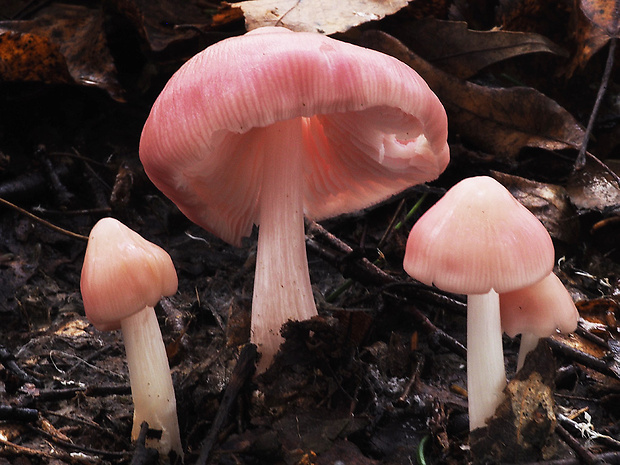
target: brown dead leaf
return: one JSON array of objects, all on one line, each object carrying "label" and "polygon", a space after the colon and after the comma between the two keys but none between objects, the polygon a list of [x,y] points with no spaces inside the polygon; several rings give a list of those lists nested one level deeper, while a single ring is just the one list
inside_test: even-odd
[{"label": "brown dead leaf", "polygon": [[398,40],[382,32],[370,31],[362,39],[363,45],[394,56],[409,65],[421,75],[441,100],[447,111],[451,132],[477,145],[480,149],[500,157],[514,158],[523,147],[535,147],[551,150],[580,147],[584,131],[577,121],[567,111],[554,101],[534,89],[525,87],[503,88],[491,88],[464,81],[437,69],[415,54]]},{"label": "brown dead leaf", "polygon": [[617,316],[620,315],[620,305],[617,299],[606,297],[602,298],[583,300],[575,303],[581,317],[580,326],[585,332],[598,336],[601,340],[605,341],[605,345],[596,342],[591,338],[578,335],[553,335],[554,339],[558,339],[564,344],[593,358],[605,361],[605,366],[620,379],[620,346]]},{"label": "brown dead leaf", "polygon": [[194,40],[201,35],[201,31],[210,27],[211,23],[211,16],[205,12],[205,6],[196,1],[188,1],[179,2],[175,0],[162,0],[155,2],[148,0],[109,0],[106,5],[109,11],[128,19],[140,34],[147,42],[152,51],[160,52],[171,46]]},{"label": "brown dead leaf", "polygon": [[573,6],[573,2],[567,2],[532,0],[499,0],[495,10],[496,18],[495,23],[504,30],[537,32],[546,36],[559,39],[564,37],[566,28]]},{"label": "brown dead leaf", "polygon": [[217,13],[213,15],[212,20],[212,25],[215,27],[223,26],[236,21],[243,19],[243,13],[241,9],[237,8],[231,8],[230,4],[225,4]]},{"label": "brown dead leaf", "polygon": [[103,16],[101,11],[75,5],[53,4],[39,12],[35,18],[30,20],[0,22],[0,57],[3,63],[0,67],[0,78],[9,81],[38,81],[46,83],[63,83],[74,82],[81,85],[98,87],[105,90],[116,99],[122,99],[122,90],[116,79],[115,70],[112,57],[107,47],[103,25]]},{"label": "brown dead leaf", "polygon": [[580,0],[579,5],[585,17],[593,24],[607,33],[611,37],[617,36],[620,31],[620,2],[617,0]]},{"label": "brown dead leaf", "polygon": [[583,169],[574,171],[568,181],[567,186],[567,191],[573,204],[578,209],[582,211],[615,211],[620,213],[620,187],[618,186],[617,179],[606,167],[588,157],[586,163]]},{"label": "brown dead leaf", "polygon": [[617,313],[620,317],[620,304],[616,300],[609,298],[599,298],[595,299],[583,300],[576,303],[579,313],[583,320],[584,329],[597,335],[607,340],[611,336],[618,334],[618,328]]},{"label": "brown dead leaf", "polygon": [[492,172],[492,176],[505,186],[517,200],[529,209],[544,225],[552,237],[568,243],[574,243],[578,240],[580,226],[576,211],[569,201],[567,191],[561,186],[536,182],[528,179],[499,172]]},{"label": "brown dead leaf", "polygon": [[397,12],[408,4],[408,0],[392,0],[388,1],[374,0],[340,0],[336,2],[328,0],[308,0],[304,1],[294,0],[250,0],[233,5],[242,9],[246,19],[246,26],[248,30],[266,26],[282,26],[295,31],[319,32],[327,35],[346,31],[351,28],[367,22],[379,20],[386,16]]},{"label": "brown dead leaf", "polygon": [[607,353],[602,347],[594,342],[582,337],[575,336],[574,334],[566,334],[558,333],[551,336],[551,339],[557,341],[563,345],[577,351],[598,359],[603,359]]},{"label": "brown dead leaf", "polygon": [[559,43],[568,43],[574,50],[570,61],[563,73],[570,78],[576,70],[585,66],[593,55],[603,47],[614,34],[609,34],[618,28],[617,17],[618,13],[614,11],[616,0],[581,0],[574,2],[562,2],[531,0],[500,0],[496,12],[496,23],[504,30],[512,30],[537,32],[553,39]]},{"label": "brown dead leaf", "polygon": [[587,17],[582,10],[576,9],[574,13],[574,18],[572,22],[575,25],[572,31],[573,38],[577,45],[574,53],[565,73],[569,77],[579,68],[583,69],[592,57],[595,54],[608,43],[610,36],[604,27],[601,27]]},{"label": "brown dead leaf", "polygon": [[534,33],[501,31],[475,31],[467,28],[467,24],[463,22],[438,20],[433,18],[429,18],[414,22],[408,28],[396,28],[394,35],[406,45],[433,65],[451,74],[464,79],[469,78],[485,67],[497,62],[525,54],[542,52],[565,56],[568,52],[542,35]]},{"label": "brown dead leaf", "polygon": [[6,82],[23,81],[29,82],[36,81],[48,83],[66,83],[71,82],[71,77],[64,61],[57,46],[53,44],[46,38],[33,34],[5,31],[0,33],[0,78]]}]

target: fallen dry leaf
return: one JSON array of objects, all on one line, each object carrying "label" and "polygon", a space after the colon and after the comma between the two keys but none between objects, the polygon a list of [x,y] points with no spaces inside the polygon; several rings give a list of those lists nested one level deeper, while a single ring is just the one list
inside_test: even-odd
[{"label": "fallen dry leaf", "polygon": [[497,31],[477,31],[469,29],[465,22],[455,21],[444,21],[431,18],[412,22],[408,28],[398,27],[392,32],[394,36],[433,65],[451,74],[464,79],[471,77],[482,69],[494,63],[513,57],[531,53],[543,52],[566,56],[568,52],[540,34],[523,32]]},{"label": "fallen dry leaf", "polygon": [[426,81],[442,102],[446,109],[451,132],[465,140],[472,142],[482,150],[500,157],[515,158],[523,147],[534,147],[550,150],[580,147],[584,131],[572,115],[558,104],[533,88],[520,87],[506,88],[490,88],[462,80],[448,74],[434,67],[414,53],[394,37],[378,31],[369,31],[362,37],[362,45],[378,50],[396,57],[416,70]]},{"label": "fallen dry leaf", "polygon": [[51,43],[47,38],[32,34],[9,31],[0,32],[0,77],[5,81],[14,82],[18,81],[33,82],[38,81],[46,83],[71,83],[71,76],[57,46]]},{"label": "fallen dry leaf", "polygon": [[585,165],[582,169],[573,172],[568,181],[566,187],[571,201],[578,210],[585,211],[615,211],[620,213],[620,188],[616,180],[617,178],[604,166],[588,157]]},{"label": "fallen dry leaf", "polygon": [[246,20],[246,26],[248,30],[266,26],[283,26],[294,31],[320,32],[327,35],[346,31],[351,28],[367,22],[381,19],[386,16],[397,12],[408,4],[408,0],[340,0],[336,2],[328,0],[308,0],[304,1],[296,0],[251,0],[232,5],[243,10]]},{"label": "fallen dry leaf", "polygon": [[608,42],[610,38],[618,37],[620,30],[620,2],[617,0],[579,0],[579,9],[576,9],[572,23],[575,24],[573,31],[577,47],[566,74],[569,76],[578,68],[583,68],[593,55],[599,51]]},{"label": "fallen dry leaf", "polygon": [[570,16],[574,8],[573,2],[562,2],[531,0],[499,0],[495,9],[495,25],[504,30],[537,32],[547,37],[556,38],[563,40],[566,34],[566,27],[569,22]]},{"label": "fallen dry leaf", "polygon": [[180,2],[172,0],[163,0],[155,2],[147,0],[108,0],[107,5],[108,10],[129,20],[139,33],[147,42],[152,51],[160,52],[173,45],[195,40],[205,28],[209,28],[211,21],[211,16],[206,13],[204,6],[195,1],[186,1]]},{"label": "fallen dry leaf", "polygon": [[595,25],[603,30],[611,37],[617,36],[620,31],[620,2],[617,0],[580,0],[579,5],[580,8],[586,18]]},{"label": "fallen dry leaf", "polygon": [[0,56],[2,63],[0,67],[0,78],[9,81],[38,81],[46,83],[63,83],[74,82],[81,85],[98,87],[104,89],[115,99],[122,100],[122,90],[116,79],[115,65],[107,46],[103,24],[103,16],[102,11],[75,5],[54,4],[41,10],[33,20],[4,21],[0,22]]},{"label": "fallen dry leaf", "polygon": [[[612,336],[618,334],[618,322],[616,318],[616,312],[620,312],[620,306],[619,302],[611,298],[597,298],[595,299],[583,300],[576,303],[579,313],[583,320],[584,329],[601,337],[607,341]],[[595,355],[600,357],[600,354]]]},{"label": "fallen dry leaf", "polygon": [[581,10],[576,9],[574,13],[574,19],[570,22],[574,24],[573,32],[574,40],[577,45],[570,62],[565,73],[567,77],[572,76],[575,71],[580,68],[583,69],[593,56],[595,54],[609,42],[610,36],[607,31],[586,17]]},{"label": "fallen dry leaf", "polygon": [[562,186],[538,182],[525,178],[494,172],[492,175],[506,186],[519,201],[535,214],[538,219],[544,224],[551,236],[569,243],[575,242],[578,236],[580,224],[575,210],[569,201],[567,192]]},{"label": "fallen dry leaf", "polygon": [[618,13],[613,11],[616,1],[612,0],[582,0],[575,2],[541,2],[537,0],[500,0],[496,12],[496,23],[504,30],[537,32],[565,44],[573,50],[571,59],[564,71],[565,77],[570,78],[578,68],[583,68],[594,54],[598,51],[608,42],[610,35],[607,31],[613,31],[617,26],[617,21],[615,17]]},{"label": "fallen dry leaf", "polygon": [[544,225],[552,237],[567,243],[575,243],[579,236],[580,224],[575,210],[569,201],[567,191],[561,186],[537,182],[525,178],[492,171],[492,176],[505,186],[517,200],[529,209]]}]

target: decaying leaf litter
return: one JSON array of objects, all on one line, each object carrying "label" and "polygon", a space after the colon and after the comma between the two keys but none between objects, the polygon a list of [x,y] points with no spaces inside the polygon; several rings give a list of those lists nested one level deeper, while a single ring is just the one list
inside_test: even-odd
[{"label": "decaying leaf litter", "polygon": [[[187,463],[416,463],[464,463],[487,460],[503,463],[615,463],[619,461],[618,361],[619,223],[617,71],[614,66],[592,129],[584,167],[574,168],[604,72],[608,46],[617,36],[617,8],[613,2],[555,3],[551,2],[451,3],[416,2],[380,12],[372,2],[344,2],[342,12],[320,2],[214,4],[162,2],[155,8],[147,2],[123,0],[78,4],[14,1],[2,5],[0,28],[1,121],[0,126],[0,197],[46,222],[85,236],[100,217],[112,215],[171,253],[180,278],[180,291],[157,308],[171,363]],[[153,100],[171,73],[199,50],[222,39],[243,33],[247,28],[273,24],[295,29],[314,30],[391,54],[415,68],[438,95],[448,112],[452,161],[444,174],[430,185],[413,188],[373,209],[306,226],[311,276],[321,318],[285,327],[286,342],[274,368],[255,380],[251,375],[252,351],[247,346],[256,238],[234,249],[189,222],[147,181],[136,154],[140,132]],[[85,318],[78,285],[86,242],[54,230],[17,209],[5,205],[2,222],[2,298],[0,463],[149,463],[150,457],[130,443],[131,401],[120,335],[95,331]],[[487,430],[468,435],[464,353],[465,313],[462,296],[446,295],[411,281],[402,270],[405,241],[415,218],[461,178],[482,174],[494,176],[541,220],[556,242],[556,272],[572,294],[582,318],[577,333],[549,338],[509,386],[510,394]],[[518,341],[504,338],[509,377],[513,377]],[[407,212],[423,197],[420,209],[407,219]]]}]

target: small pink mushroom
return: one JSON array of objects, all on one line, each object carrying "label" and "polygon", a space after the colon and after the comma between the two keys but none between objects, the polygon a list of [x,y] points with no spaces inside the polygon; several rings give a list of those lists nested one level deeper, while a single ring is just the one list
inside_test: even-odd
[{"label": "small pink mushroom", "polygon": [[550,237],[544,226],[499,183],[490,177],[482,176],[465,179],[454,186],[416,222],[411,231],[407,242],[404,268],[409,275],[424,283],[449,292],[467,294],[468,305],[467,326],[467,374],[470,429],[482,427],[502,400],[506,379],[503,356],[499,293],[509,292],[532,285],[551,273],[554,262],[554,248]]},{"label": "small pink mushroom", "polygon": [[526,355],[536,347],[540,338],[550,336],[558,331],[565,333],[573,332],[577,327],[579,316],[577,309],[570,295],[560,280],[554,273],[550,273],[546,278],[528,287],[510,292],[500,294],[500,308],[502,329],[512,338],[521,333],[521,342],[517,364],[517,371],[523,366]]},{"label": "small pink mushroom", "polygon": [[134,408],[132,439],[137,439],[142,421],[146,421],[150,428],[163,430],[159,441],[150,441],[149,445],[165,455],[173,449],[179,456],[183,455],[178,424],[175,395],[165,348],[155,313],[153,308],[162,297],[175,294],[178,284],[176,272],[170,256],[161,248],[147,241],[135,232],[113,218],[104,218],[97,222],[90,234],[81,275],[81,291],[86,315],[96,328],[103,331],[121,329],[127,357]]},{"label": "small pink mushroom", "polygon": [[280,327],[288,320],[306,320],[317,314],[308,272],[303,215],[319,219],[367,207],[408,187],[437,178],[449,162],[446,115],[442,105],[418,74],[406,65],[390,56],[312,33],[294,33],[283,28],[267,27],[215,44],[191,59],[172,77],[156,101],[142,133],[139,154],[149,178],[189,219],[235,246],[251,233],[253,224],[260,225],[250,337],[262,354],[258,370],[263,371],[270,363],[281,342]]}]

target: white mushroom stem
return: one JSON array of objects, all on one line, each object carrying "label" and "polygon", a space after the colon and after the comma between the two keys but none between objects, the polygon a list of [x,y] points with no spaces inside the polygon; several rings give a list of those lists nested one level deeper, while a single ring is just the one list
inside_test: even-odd
[{"label": "white mushroom stem", "polygon": [[524,332],[521,336],[520,348],[519,350],[516,369],[519,370],[523,367],[527,354],[534,350],[538,344],[540,337],[533,333],[529,332]]},{"label": "white mushroom stem", "polygon": [[162,430],[161,439],[147,442],[148,447],[156,448],[162,455],[167,455],[170,450],[174,450],[179,456],[183,456],[177,417],[176,402],[167,356],[161,333],[153,307],[145,307],[143,310],[121,321],[121,327],[129,371],[131,388],[134,405],[134,413],[132,433],[132,440],[137,439],[142,422],[146,421],[151,429]]},{"label": "white mushroom stem", "polygon": [[251,322],[251,341],[256,344],[261,356],[257,371],[262,372],[269,366],[282,341],[280,333],[281,326],[289,320],[306,320],[317,314],[309,276],[305,243],[303,200],[303,136],[302,132],[303,118],[299,118],[275,123],[262,130],[266,143],[264,147],[263,178],[259,203],[259,234]]},{"label": "white mushroom stem", "polygon": [[506,377],[503,357],[502,334],[499,306],[499,295],[492,289],[488,294],[468,295],[467,334],[467,367],[468,401],[470,430],[485,426],[486,420],[492,416],[504,397],[503,390],[506,385]]}]

